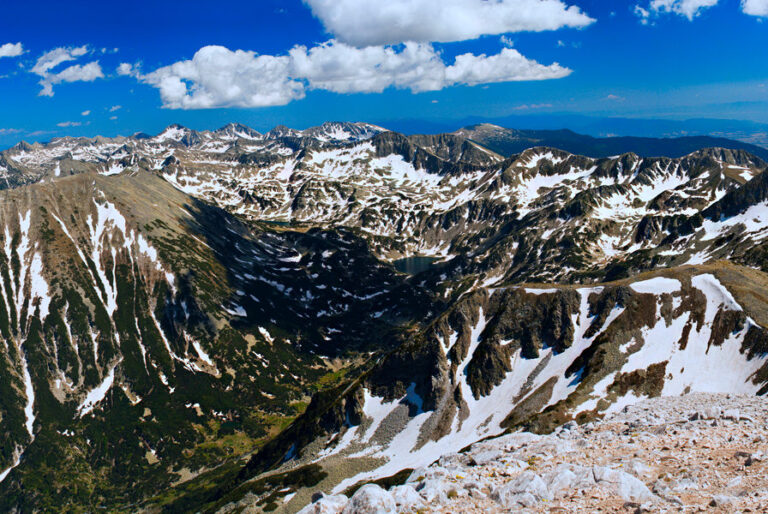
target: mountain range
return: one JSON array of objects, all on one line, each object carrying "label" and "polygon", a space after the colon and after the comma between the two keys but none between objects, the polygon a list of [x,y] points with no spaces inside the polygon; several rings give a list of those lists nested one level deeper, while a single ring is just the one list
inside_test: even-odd
[{"label": "mountain range", "polygon": [[768,151],[765,147],[731,139],[703,135],[665,138],[620,136],[596,137],[578,134],[570,130],[512,130],[489,124],[478,124],[459,129],[456,134],[470,138],[501,154],[508,156],[535,146],[554,147],[571,153],[598,158],[618,155],[631,152],[643,156],[663,156],[678,158],[689,154],[703,148],[716,147],[745,150],[764,159],[768,159]]},{"label": "mountain range", "polygon": [[558,131],[566,127],[578,133],[600,138],[626,136],[673,139],[682,137],[711,136],[730,139],[752,144],[768,149],[768,124],[746,120],[714,118],[699,118],[685,119],[605,117],[553,112],[523,114],[522,109],[515,114],[497,117],[473,117],[449,120],[399,119],[379,120],[379,124],[393,130],[407,134],[427,133],[432,134],[452,132],[462,127],[481,124],[493,124],[504,127],[526,128],[531,130]]},{"label": "mountain range", "polygon": [[595,139],[563,131],[518,131],[485,124],[446,134],[406,136],[366,123],[328,123],[302,131],[279,126],[264,135],[238,124],[200,133],[174,124],[155,136],[60,138],[41,145],[21,143],[0,153],[0,334],[0,509],[7,511],[63,510],[166,511],[298,511],[318,490],[342,492],[373,480],[398,481],[406,472],[477,441],[520,429],[545,433],[571,420],[586,423],[646,397],[702,392],[765,394],[768,389],[768,166],[760,147],[719,139],[642,140],[633,138]]}]

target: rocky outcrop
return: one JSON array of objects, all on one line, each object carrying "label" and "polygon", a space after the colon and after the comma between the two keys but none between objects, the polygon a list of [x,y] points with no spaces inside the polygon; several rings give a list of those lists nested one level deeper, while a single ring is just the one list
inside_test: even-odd
[{"label": "rocky outcrop", "polygon": [[695,510],[724,509],[728,511],[763,511],[768,505],[767,483],[765,471],[768,435],[766,431],[767,410],[763,400],[752,396],[694,394],[678,397],[649,400],[627,408],[600,421],[580,426],[570,421],[545,437],[523,432],[475,443],[460,453],[445,454],[432,465],[414,470],[402,485],[392,486],[387,490],[377,485],[365,485],[351,497],[318,495],[317,500],[302,509],[301,513],[348,512],[357,507],[386,506],[389,512],[407,512],[428,506],[431,512],[495,511],[509,509],[519,512],[539,512],[543,509],[569,511],[659,511],[671,509]]},{"label": "rocky outcrop", "polygon": [[[521,429],[546,435],[568,422],[586,423],[613,414],[623,406],[643,399],[708,390],[760,393],[765,386],[768,361],[763,351],[766,331],[754,321],[760,311],[753,304],[748,311],[735,302],[717,275],[731,285],[736,278],[714,268],[688,268],[592,288],[516,286],[474,291],[449,308],[422,333],[414,335],[378,363],[352,387],[362,399],[359,405],[360,424],[348,423],[326,438],[318,463],[325,452],[340,460],[345,455],[380,457],[385,461],[380,473],[397,471],[391,466],[417,466],[432,458],[436,443],[455,450],[484,437]],[[563,469],[559,476],[525,475],[520,482],[496,491],[494,499],[509,508],[529,507],[554,496],[543,495],[540,483],[588,482],[632,503],[653,499],[646,486],[611,469]]]}]

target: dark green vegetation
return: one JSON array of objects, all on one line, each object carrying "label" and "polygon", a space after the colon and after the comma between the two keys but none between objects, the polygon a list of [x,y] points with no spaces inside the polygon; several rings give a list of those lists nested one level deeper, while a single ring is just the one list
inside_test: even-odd
[{"label": "dark green vegetation", "polygon": [[[520,428],[543,432],[571,419],[592,420],[620,399],[660,395],[669,377],[685,373],[668,358],[625,369],[652,329],[682,329],[659,338],[677,351],[715,352],[737,341],[743,366],[756,366],[748,386],[764,391],[768,366],[758,366],[768,350],[766,215],[768,175],[764,161],[741,150],[707,149],[676,159],[624,155],[596,160],[546,147],[512,154],[478,132],[407,137],[362,124],[337,124],[298,132],[283,127],[263,136],[236,125],[208,134],[170,127],[173,137],[57,140],[48,145],[20,146],[0,154],[9,178],[0,200],[0,472],[9,471],[0,485],[0,510],[137,511],[293,510],[308,499],[308,489],[328,490],[344,479],[382,463],[343,455],[314,462],[321,449],[334,449],[352,429],[361,437],[373,423],[365,408],[371,398],[393,410],[352,452],[386,445],[411,420],[426,413],[414,450],[454,434],[466,420],[490,428],[471,437]],[[710,291],[710,298],[691,282],[700,274],[713,274],[736,299],[741,311]],[[660,276],[680,282],[674,292],[640,293],[631,288],[633,281]],[[498,419],[471,409],[511,383],[510,392],[487,406]],[[393,486],[407,475],[392,470],[374,482]],[[349,130],[350,138],[333,140],[339,130]],[[709,299],[720,307],[709,313]]]},{"label": "dark green vegetation", "polygon": [[[397,340],[399,327],[406,320],[419,319],[430,304],[426,293],[369,254],[365,243],[352,234],[339,231],[275,232],[250,227],[223,211],[182,195],[153,175],[108,178],[80,175],[50,185],[41,184],[3,194],[11,260],[0,254],[0,268],[6,293],[0,302],[0,329],[3,335],[0,387],[7,388],[0,404],[3,430],[0,469],[13,465],[14,452],[23,451],[21,463],[0,486],[0,509],[47,510],[130,509],[152,497],[157,505],[180,505],[183,512],[191,505],[182,497],[196,498],[208,478],[173,486],[211,468],[216,478],[238,469],[237,463],[303,412],[311,395],[355,373],[354,362],[365,362],[358,357]],[[22,348],[34,388],[33,441],[26,427]],[[93,412],[78,408],[86,393],[112,380]],[[48,292],[35,298],[33,255],[38,256]],[[331,358],[347,364],[343,369],[329,368]],[[10,212],[31,217],[28,227]],[[47,316],[39,311],[41,303],[49,303]],[[15,297],[28,299],[17,306]]]},{"label": "dark green vegetation", "polygon": [[203,512],[214,512],[231,502],[247,497],[249,504],[260,507],[265,511],[274,511],[284,498],[302,488],[312,488],[328,475],[317,465],[307,465],[282,473],[270,474],[242,485],[227,487],[229,483],[236,484],[232,476],[235,469],[231,466],[226,466],[216,472],[207,474],[204,479],[209,482],[207,488],[199,488],[199,484],[195,483],[177,488],[178,499],[154,501],[150,503],[162,507],[163,512],[172,512],[185,513],[193,510]]}]

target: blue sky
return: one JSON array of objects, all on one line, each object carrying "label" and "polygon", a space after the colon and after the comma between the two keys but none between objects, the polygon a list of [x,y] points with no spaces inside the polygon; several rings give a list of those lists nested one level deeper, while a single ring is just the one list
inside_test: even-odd
[{"label": "blue sky", "polygon": [[215,128],[234,120],[264,131],[279,123],[301,128],[329,120],[385,121],[404,119],[438,120],[557,113],[676,119],[704,117],[768,121],[768,0],[391,0],[384,2],[369,0],[264,0],[241,2],[134,2],[127,4],[87,1],[8,3],[0,22],[0,147],[21,140],[44,140],[63,135],[127,135],[138,131],[156,133],[172,122],[198,129]]}]

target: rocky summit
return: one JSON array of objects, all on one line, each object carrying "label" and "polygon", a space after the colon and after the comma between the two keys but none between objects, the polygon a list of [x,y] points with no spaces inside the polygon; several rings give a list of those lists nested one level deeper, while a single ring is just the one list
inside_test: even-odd
[{"label": "rocky summit", "polygon": [[[58,138],[44,144],[19,143],[0,155],[0,511],[290,512],[489,511],[504,509],[675,511],[705,508],[759,512],[768,507],[762,476],[768,361],[768,163],[741,146],[690,148],[691,140],[664,143],[662,156],[612,140],[618,154],[604,156],[581,139],[480,125],[447,134],[406,136],[366,123],[329,123],[302,131],[280,126],[264,134],[237,123],[209,132],[172,125],[156,136]],[[539,144],[567,139],[569,151]]]},{"label": "rocky summit", "polygon": [[696,394],[643,400],[595,422],[583,424],[568,422],[547,435],[518,432],[473,444],[459,453],[447,454],[429,466],[417,468],[401,475],[396,485],[371,483],[334,495],[316,494],[312,503],[301,510],[301,514],[353,512],[433,512],[438,513],[533,512],[764,512],[768,505],[765,463],[768,448],[765,401],[756,396]]}]

